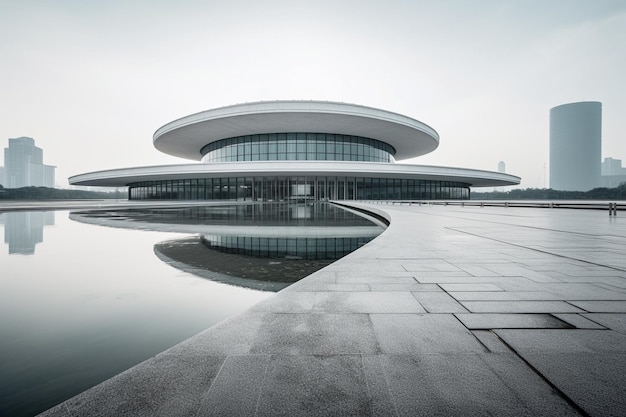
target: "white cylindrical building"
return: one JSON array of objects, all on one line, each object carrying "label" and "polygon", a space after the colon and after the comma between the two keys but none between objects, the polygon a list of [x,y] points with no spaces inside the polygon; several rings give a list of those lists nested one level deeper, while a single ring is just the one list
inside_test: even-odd
[{"label": "white cylindrical building", "polygon": [[600,186],[601,180],[601,124],[602,104],[598,102],[577,102],[556,106],[550,110],[550,188],[558,190],[577,191],[587,191]]}]

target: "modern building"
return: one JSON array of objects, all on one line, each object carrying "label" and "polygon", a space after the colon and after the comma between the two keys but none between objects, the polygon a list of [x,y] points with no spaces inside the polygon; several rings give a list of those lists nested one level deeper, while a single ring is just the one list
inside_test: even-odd
[{"label": "modern building", "polygon": [[550,188],[558,190],[577,191],[588,191],[601,185],[601,128],[602,106],[601,102],[579,102],[560,105],[550,110]]},{"label": "modern building", "polygon": [[9,147],[4,149],[4,171],[3,186],[6,188],[17,188],[31,186],[37,186],[54,187],[55,179],[55,167],[43,164],[43,150],[35,146],[35,142],[32,138],[26,137],[20,137],[18,138],[9,138]]},{"label": "modern building", "polygon": [[626,174],[626,168],[622,167],[622,159],[617,159],[610,157],[606,157],[601,165],[601,172],[602,176],[606,176],[619,175]]},{"label": "modern building", "polygon": [[167,124],[157,130],[153,137],[153,145],[163,153],[200,162],[191,164],[127,168],[88,173],[74,176],[69,179],[70,184],[77,185],[118,187],[129,186],[129,199],[240,200],[263,201],[334,200],[469,199],[471,186],[488,187],[519,184],[519,177],[497,172],[445,167],[399,164],[394,161],[425,155],[438,147],[439,137],[435,130],[420,121],[392,112],[353,104],[319,101],[273,101],[239,104],[210,110],[190,115]]},{"label": "modern building", "polygon": [[506,171],[506,166],[504,161],[499,161],[498,166],[498,172],[505,173]]},{"label": "modern building", "polygon": [[622,160],[609,157],[606,157],[602,163],[601,169],[602,177],[602,187],[612,188],[616,187],[626,182],[626,167],[622,167]]}]

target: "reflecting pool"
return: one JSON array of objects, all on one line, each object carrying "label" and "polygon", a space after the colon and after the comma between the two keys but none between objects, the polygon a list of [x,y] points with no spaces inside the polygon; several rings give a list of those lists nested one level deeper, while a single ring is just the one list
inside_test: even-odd
[{"label": "reflecting pool", "polygon": [[373,239],[384,229],[361,217],[328,204],[313,205],[275,204],[254,205],[171,207],[159,209],[137,208],[106,210],[7,212],[0,215],[0,228],[4,229],[4,248],[0,248],[0,415],[23,416],[34,415],[156,354],[228,317],[239,313],[281,289]]}]

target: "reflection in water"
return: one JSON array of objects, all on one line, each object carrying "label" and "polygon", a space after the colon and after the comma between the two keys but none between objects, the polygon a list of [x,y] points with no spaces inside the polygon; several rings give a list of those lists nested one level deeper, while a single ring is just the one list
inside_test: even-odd
[{"label": "reflection in water", "polygon": [[262,258],[222,252],[211,249],[205,245],[202,238],[198,236],[194,236],[183,239],[169,240],[154,245],[155,253],[159,259],[176,268],[203,278],[232,285],[264,291],[278,291],[333,262],[327,259],[311,260],[296,259]]},{"label": "reflection in water", "polygon": [[50,211],[34,211],[32,212],[19,211],[3,213],[0,217],[4,224],[4,242],[8,244],[9,254],[14,254],[31,255],[35,253],[35,247],[37,243],[43,242],[43,230],[44,226],[50,226],[55,224],[54,212]]},{"label": "reflection in water", "polygon": [[[12,256],[0,250],[0,416],[32,416],[94,385],[267,298],[269,294],[255,290],[275,291],[330,263],[333,259],[305,259],[312,248],[322,241],[327,254],[332,246],[335,256],[342,256],[348,240],[358,245],[371,239],[384,229],[361,217],[330,205],[311,205],[248,204],[206,207],[73,212],[69,217],[42,212],[7,213],[1,216],[5,224],[5,238],[10,244],[12,254],[40,243],[44,224],[56,224],[46,235],[45,249],[32,256]],[[223,242],[234,242],[235,235],[243,238],[242,248],[208,246],[209,237],[218,237]],[[283,246],[287,248],[307,248],[303,253],[270,251]],[[255,257],[232,252],[241,250],[254,252]],[[141,233],[126,229],[149,230]],[[87,223],[110,227],[93,227]]]},{"label": "reflection in water", "polygon": [[[0,416],[31,417],[139,363],[209,327],[243,311],[268,297],[269,293],[213,282],[172,268],[155,257],[153,249],[155,243],[173,239],[181,239],[188,235],[92,226],[69,220],[66,212],[55,212],[55,226],[45,230],[45,241],[32,256],[15,256],[0,247]],[[31,217],[42,219],[40,212]]]},{"label": "reflection in water", "polygon": [[72,213],[71,218],[78,221],[108,226],[165,231],[194,233],[193,237],[163,242],[155,245],[154,250],[158,257],[174,267],[205,278],[234,285],[270,291],[276,291],[318,270],[369,242],[382,232],[383,228],[362,216],[327,203],[298,204],[290,203],[264,203],[223,206],[198,206],[182,208],[136,209]]},{"label": "reflection in water", "polygon": [[[192,225],[196,227],[206,225],[215,225],[278,226],[372,226],[373,222],[362,216],[328,203],[247,203],[245,204],[192,206],[188,207],[150,208],[141,207],[112,210],[101,210],[79,211],[73,212],[72,216],[79,217],[81,221],[99,224],[97,218],[108,222],[102,225],[115,226],[115,221],[130,221],[138,224],[136,228],[144,228],[139,225],[153,225],[161,231],[169,224],[178,225],[177,231],[181,229],[183,225]],[[120,225],[118,227],[133,228],[133,226],[126,226]]]},{"label": "reflection in water", "polygon": [[[202,242],[209,247],[227,253],[234,253],[258,257],[297,259],[338,259],[357,249],[374,238],[377,234],[370,236],[344,237],[306,237],[307,230],[303,227],[299,237],[254,236],[202,235]],[[342,228],[329,228],[328,233],[341,234]],[[272,233],[271,229],[266,232]]]}]

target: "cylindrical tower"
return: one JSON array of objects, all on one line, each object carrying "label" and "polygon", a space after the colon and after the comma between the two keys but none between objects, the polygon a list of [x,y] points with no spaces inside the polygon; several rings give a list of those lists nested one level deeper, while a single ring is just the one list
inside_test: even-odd
[{"label": "cylindrical tower", "polygon": [[601,122],[602,104],[598,102],[579,102],[561,105],[550,109],[550,185],[551,189],[574,191],[586,191],[600,186],[601,174]]}]

